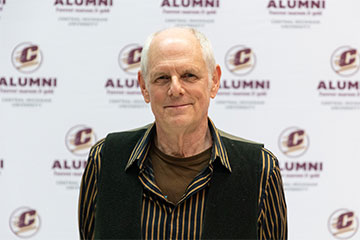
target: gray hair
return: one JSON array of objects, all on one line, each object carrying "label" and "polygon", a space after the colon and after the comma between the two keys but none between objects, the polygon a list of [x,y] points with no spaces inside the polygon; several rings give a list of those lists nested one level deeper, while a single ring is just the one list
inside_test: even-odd
[{"label": "gray hair", "polygon": [[[201,47],[202,55],[205,62],[207,66],[209,81],[210,83],[212,79],[212,74],[215,69],[215,60],[211,43],[207,37],[204,34],[193,28],[185,27],[175,27],[179,29],[184,29],[189,31],[193,33],[197,40],[198,40]],[[168,29],[164,29],[157,32],[153,33],[149,36],[148,37],[145,42],[141,53],[141,71],[145,81],[147,84],[148,65],[148,52],[152,41],[155,36],[160,33]]]}]

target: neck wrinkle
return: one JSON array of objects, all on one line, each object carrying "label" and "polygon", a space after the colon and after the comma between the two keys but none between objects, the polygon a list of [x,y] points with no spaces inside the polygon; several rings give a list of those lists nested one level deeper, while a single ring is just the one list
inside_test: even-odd
[{"label": "neck wrinkle", "polygon": [[180,157],[190,157],[200,153],[211,147],[212,143],[212,139],[209,127],[206,120],[206,125],[199,125],[195,130],[191,131],[184,130],[180,131],[166,131],[157,125],[156,127],[155,146],[159,149],[164,153],[171,156]]}]

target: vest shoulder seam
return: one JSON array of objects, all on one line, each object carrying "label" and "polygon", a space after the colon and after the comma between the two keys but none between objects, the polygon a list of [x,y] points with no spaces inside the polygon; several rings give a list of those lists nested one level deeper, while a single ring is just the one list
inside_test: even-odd
[{"label": "vest shoulder seam", "polygon": [[230,139],[231,140],[241,142],[253,144],[263,146],[264,144],[250,140],[236,136],[228,133],[221,130],[218,130],[219,133],[221,137]]}]

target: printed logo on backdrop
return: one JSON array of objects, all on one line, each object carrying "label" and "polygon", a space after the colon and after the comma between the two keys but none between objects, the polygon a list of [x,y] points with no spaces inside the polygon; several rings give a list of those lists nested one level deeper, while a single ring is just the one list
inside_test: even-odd
[{"label": "printed logo on backdrop", "polygon": [[328,228],[330,232],[335,239],[350,239],[356,234],[359,227],[359,223],[358,218],[355,213],[354,211],[346,209],[340,209],[331,214],[329,218],[328,223]]},{"label": "printed logo on backdrop", "polygon": [[324,12],[326,8],[326,0],[267,0],[267,5],[268,13],[271,17],[270,23],[283,29],[307,29],[317,25],[321,24],[322,17]]},{"label": "printed logo on backdrop", "polygon": [[117,108],[138,109],[142,109],[145,107],[149,107],[145,103],[141,94],[140,88],[137,77],[137,74],[140,69],[140,66],[142,47],[140,44],[134,43],[125,45],[119,52],[117,61],[120,68],[122,70],[120,75],[117,77],[108,77],[105,81],[105,90],[108,97],[108,104]]},{"label": "printed logo on backdrop", "polygon": [[195,28],[199,28],[204,27],[210,24],[214,24],[215,22],[218,11],[221,7],[220,4],[222,0],[159,0],[162,13],[165,17],[165,24],[172,26],[186,26]]},{"label": "printed logo on backdrop", "polygon": [[13,107],[41,107],[45,104],[51,103],[54,92],[57,86],[57,78],[55,77],[42,76],[38,74],[40,68],[44,60],[41,48],[38,44],[30,42],[24,42],[15,46],[11,55],[11,64],[17,72],[17,74],[4,76],[4,75],[0,76],[0,82],[1,104],[8,104]]},{"label": "printed logo on backdrop", "polygon": [[66,137],[65,141],[67,149],[73,154],[77,156],[87,156],[92,145],[96,144],[96,137],[94,132],[93,129],[87,126],[83,125],[78,125],[70,129],[66,135]]},{"label": "printed logo on backdrop", "polygon": [[22,43],[16,46],[13,51],[12,56],[12,63],[16,70],[17,70],[22,73],[32,73],[37,70],[40,66],[42,62],[42,54],[40,49],[38,45],[33,44],[29,42],[25,43]]},{"label": "printed logo on backdrop", "polygon": [[109,21],[109,16],[112,8],[115,1],[111,0],[53,0],[54,4],[53,5],[59,22],[63,22],[69,26],[93,27],[98,25]]},{"label": "printed logo on backdrop", "polygon": [[225,60],[225,64],[228,70],[235,75],[242,76],[249,74],[254,68],[255,66],[256,61],[256,57],[252,49],[245,46],[239,45],[234,47],[233,47],[226,53]]},{"label": "printed logo on backdrop", "polygon": [[353,48],[349,46],[344,46],[335,50],[331,58],[331,66],[335,73],[336,73],[340,76],[344,77],[348,77],[352,76],[357,73],[360,67],[360,55],[357,49]]},{"label": "printed logo on backdrop", "polygon": [[321,79],[316,86],[321,105],[332,110],[360,110],[360,75],[359,77],[360,59],[359,48],[351,46],[340,46],[331,52],[329,71],[329,75],[333,74],[333,78]]},{"label": "printed logo on backdrop", "polygon": [[309,138],[306,133],[305,130],[297,128],[298,127],[292,127],[285,129],[281,134],[279,140],[279,147],[283,154],[287,155],[286,156],[294,158],[299,157],[305,153],[309,146]]},{"label": "printed logo on backdrop", "polygon": [[21,238],[28,238],[32,237],[39,231],[40,227],[40,217],[37,211],[34,209],[27,207],[20,207],[13,212],[10,217],[9,223],[11,231],[17,236]]},{"label": "printed logo on backdrop", "polygon": [[279,149],[284,155],[279,162],[280,167],[282,174],[285,189],[291,191],[306,191],[313,187],[317,187],[322,172],[324,168],[324,163],[320,161],[316,162],[307,160],[306,154],[310,146],[310,139],[308,134],[306,130],[302,128],[298,127],[290,127],[285,129],[280,133],[278,141]]},{"label": "printed logo on backdrop", "polygon": [[236,45],[229,48],[225,55],[224,60],[227,72],[223,71],[223,77],[221,81],[220,88],[215,102],[218,106],[222,106],[226,109],[236,109],[251,110],[257,107],[265,104],[270,88],[270,80],[266,78],[261,78],[253,77],[252,74],[255,68],[257,59],[253,48],[243,45]]},{"label": "printed logo on backdrop", "polygon": [[120,51],[118,59],[119,65],[123,71],[129,74],[133,75],[137,75],[138,71],[140,68],[140,64],[142,47],[138,44],[130,44],[126,46]]},{"label": "printed logo on backdrop", "polygon": [[51,164],[51,169],[53,172],[55,184],[68,190],[75,190],[79,189],[81,177],[87,163],[87,157],[89,153],[90,148],[95,144],[97,140],[96,135],[93,129],[86,125],[76,125],[68,130],[65,136],[65,144],[66,148],[71,155],[64,155],[60,157],[56,157]]}]

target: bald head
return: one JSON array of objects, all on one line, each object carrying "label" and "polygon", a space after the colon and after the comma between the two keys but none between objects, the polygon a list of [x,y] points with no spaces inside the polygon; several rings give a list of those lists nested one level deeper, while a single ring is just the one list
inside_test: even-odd
[{"label": "bald head", "polygon": [[210,41],[203,34],[196,30],[191,28],[169,28],[152,34],[148,37],[143,47],[141,58],[141,72],[147,82],[149,65],[151,65],[151,56],[154,54],[160,54],[158,51],[160,44],[164,48],[171,48],[166,50],[171,50],[175,51],[178,49],[170,49],[178,43],[190,44],[189,47],[192,51],[200,50],[202,57],[206,64],[209,76],[209,80],[211,79],[211,75],[215,68],[215,61]]}]

